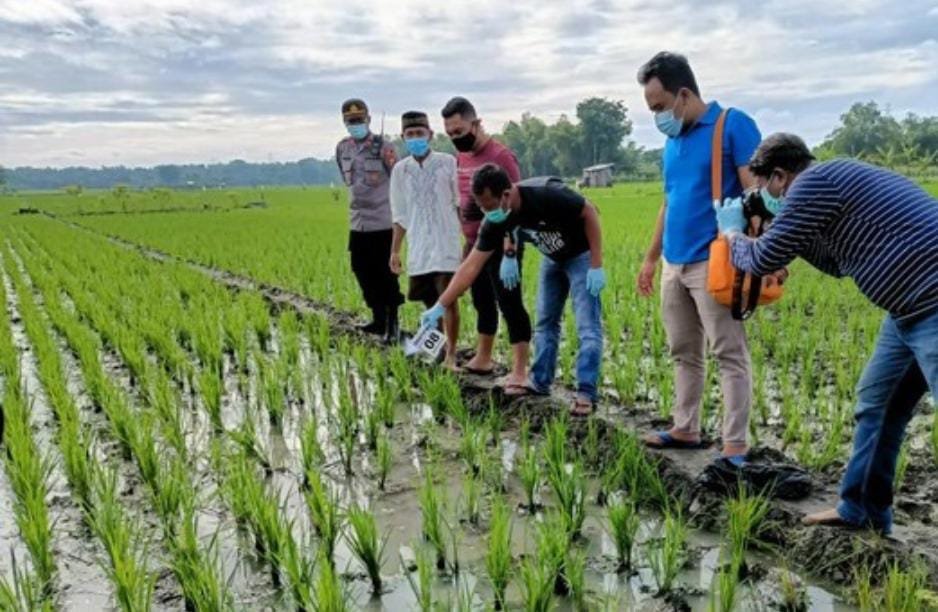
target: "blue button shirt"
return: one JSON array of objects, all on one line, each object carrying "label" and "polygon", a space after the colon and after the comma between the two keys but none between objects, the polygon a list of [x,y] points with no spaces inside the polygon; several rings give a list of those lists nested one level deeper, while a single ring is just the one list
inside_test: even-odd
[{"label": "blue button shirt", "polygon": [[[689,129],[677,137],[667,139],[663,155],[664,186],[667,203],[663,235],[663,252],[665,260],[673,264],[688,264],[708,260],[709,246],[717,234],[717,223],[712,206],[711,185],[711,155],[713,131],[722,108],[715,102],[710,102],[703,116]],[[747,165],[761,139],[761,135],[753,119],[738,109],[730,109],[724,127],[722,189],[722,198],[741,196],[743,188],[738,176],[738,167]]]}]

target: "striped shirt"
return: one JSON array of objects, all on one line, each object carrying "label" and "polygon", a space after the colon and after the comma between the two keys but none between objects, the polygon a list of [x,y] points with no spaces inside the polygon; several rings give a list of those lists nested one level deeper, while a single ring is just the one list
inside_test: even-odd
[{"label": "striped shirt", "polygon": [[765,275],[782,268],[799,255],[824,273],[838,277],[850,276],[864,295],[898,320],[911,320],[938,308],[938,200],[912,181],[896,173],[854,160],[837,160],[813,165],[796,177],[785,198],[785,204],[768,231],[757,240],[738,236],[732,242],[733,263],[739,269]]}]

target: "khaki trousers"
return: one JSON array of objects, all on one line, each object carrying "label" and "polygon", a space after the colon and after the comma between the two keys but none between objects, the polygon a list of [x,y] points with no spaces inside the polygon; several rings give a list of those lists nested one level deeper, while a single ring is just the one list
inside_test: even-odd
[{"label": "khaki trousers", "polygon": [[723,444],[746,445],[748,430],[748,422],[752,401],[752,387],[751,364],[743,322],[733,319],[729,308],[718,304],[706,290],[707,261],[684,265],[664,263],[661,284],[663,321],[667,335],[670,353],[675,365],[675,403],[673,411],[674,426],[677,431],[693,435],[700,434],[700,405],[705,386],[706,348],[708,344],[719,365],[724,405]]}]

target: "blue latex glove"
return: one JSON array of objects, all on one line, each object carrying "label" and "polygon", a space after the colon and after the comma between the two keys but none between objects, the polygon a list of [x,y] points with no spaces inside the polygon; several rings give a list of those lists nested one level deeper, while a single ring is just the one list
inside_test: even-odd
[{"label": "blue latex glove", "polygon": [[606,279],[604,271],[602,268],[590,268],[587,273],[586,280],[586,286],[589,293],[594,297],[598,297],[600,293],[606,285]]},{"label": "blue latex glove", "polygon": [[420,323],[421,321],[421,326],[432,327],[436,327],[439,320],[445,313],[445,308],[438,301],[433,307],[425,311],[421,316]]},{"label": "blue latex glove", "polygon": [[742,198],[727,198],[720,207],[717,202],[713,204],[716,214],[719,231],[724,234],[736,232],[744,232],[746,225],[743,209],[743,205]]},{"label": "blue latex glove", "polygon": [[502,283],[506,289],[511,290],[518,286],[520,279],[519,267],[517,257],[512,257],[504,256],[501,261],[499,271],[499,276]]}]

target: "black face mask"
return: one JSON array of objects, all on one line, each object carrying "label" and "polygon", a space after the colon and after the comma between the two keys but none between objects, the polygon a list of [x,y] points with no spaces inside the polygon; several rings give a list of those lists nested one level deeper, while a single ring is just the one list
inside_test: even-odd
[{"label": "black face mask", "polygon": [[470,131],[461,136],[450,139],[456,149],[461,152],[470,152],[474,147],[476,140],[475,134]]}]

